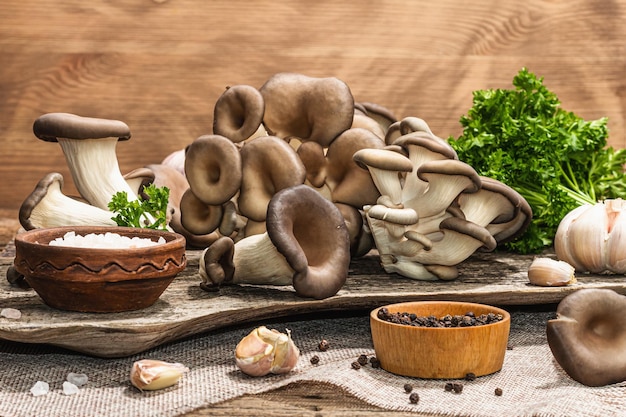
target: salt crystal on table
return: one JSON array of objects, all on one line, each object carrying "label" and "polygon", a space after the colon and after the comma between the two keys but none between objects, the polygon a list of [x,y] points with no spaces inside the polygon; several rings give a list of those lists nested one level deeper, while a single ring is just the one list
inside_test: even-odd
[{"label": "salt crystal on table", "polygon": [[86,374],[70,373],[67,376],[67,381],[77,386],[78,387],[85,385],[88,381],[88,377]]},{"label": "salt crystal on table", "polygon": [[48,394],[49,390],[49,384],[43,381],[37,381],[34,385],[30,390],[33,396],[40,396]]},{"label": "salt crystal on table", "polygon": [[11,319],[20,319],[21,317],[21,311],[13,308],[5,308],[0,311],[0,316]]},{"label": "salt crystal on table", "polygon": [[73,395],[78,393],[79,392],[79,388],[71,382],[66,381],[64,382],[63,383],[63,393],[66,395]]}]

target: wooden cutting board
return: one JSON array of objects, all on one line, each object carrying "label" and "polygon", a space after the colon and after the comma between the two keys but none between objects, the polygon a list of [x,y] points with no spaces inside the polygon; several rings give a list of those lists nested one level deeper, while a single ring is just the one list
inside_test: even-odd
[{"label": "wooden cutting board", "polygon": [[223,287],[218,293],[206,292],[199,288],[198,262],[200,251],[188,251],[189,263],[185,271],[181,273],[153,306],[141,311],[107,314],[67,312],[53,309],[45,305],[33,290],[18,288],[9,284],[6,278],[6,271],[13,261],[10,244],[0,258],[0,309],[9,307],[19,309],[22,313],[21,319],[15,320],[0,317],[0,339],[19,342],[51,344],[97,357],[123,357],[144,351],[164,343],[217,329],[306,313],[355,310],[367,310],[390,303],[420,300],[444,300],[474,302],[504,306],[558,303],[564,296],[582,288],[609,288],[626,295],[626,276],[581,275],[576,284],[562,288],[545,288],[533,286],[528,283],[526,271],[533,257],[499,253],[478,253],[460,265],[461,276],[455,281],[424,282],[386,273],[379,264],[377,254],[373,252],[352,262],[347,283],[336,296],[323,300],[304,299],[296,296],[291,287],[252,286],[248,285]]}]

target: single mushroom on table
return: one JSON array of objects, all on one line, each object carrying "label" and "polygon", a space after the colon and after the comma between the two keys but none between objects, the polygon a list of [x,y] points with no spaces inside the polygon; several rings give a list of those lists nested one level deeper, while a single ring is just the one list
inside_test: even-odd
[{"label": "single mushroom on table", "polygon": [[47,113],[36,119],[33,125],[33,131],[36,137],[44,141],[53,142],[58,142],[62,149],[69,169],[78,192],[88,203],[101,209],[108,210],[108,205],[114,195],[119,192],[126,192],[129,200],[138,198],[125,181],[120,171],[115,149],[118,141],[130,139],[131,134],[128,126],[123,121],[78,116],[74,114],[64,113]]},{"label": "single mushroom on table", "polygon": [[588,288],[579,290],[565,297],[558,305],[555,318],[547,322],[547,341],[554,357],[563,370],[573,379],[587,386],[597,387],[626,381],[626,322],[623,318],[626,314],[626,296],[609,289]]},{"label": "single mushroom on table", "polygon": [[62,189],[64,181],[62,174],[54,172],[48,174],[41,179],[31,193],[23,202],[19,210],[19,222],[25,230],[64,226],[78,226],[82,225],[101,226],[117,226],[113,219],[114,213],[94,206],[63,194]]},{"label": "single mushroom on table", "polygon": [[343,286],[347,278],[350,260],[350,243],[344,220],[336,206],[307,185],[302,184],[283,189],[275,194],[268,205],[266,223],[267,229],[266,233],[248,236],[235,243],[229,238],[221,238],[206,249],[201,256],[199,270],[203,281],[201,287],[207,290],[217,290],[221,284],[236,284],[240,283],[278,285],[293,285],[298,296],[322,299],[335,295]]}]

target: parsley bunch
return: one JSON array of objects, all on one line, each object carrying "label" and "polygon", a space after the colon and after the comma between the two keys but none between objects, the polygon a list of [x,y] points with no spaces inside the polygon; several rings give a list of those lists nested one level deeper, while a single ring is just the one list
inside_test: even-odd
[{"label": "parsley bunch", "polygon": [[129,201],[126,191],[117,192],[112,198],[108,205],[109,210],[117,214],[112,218],[118,226],[131,227],[140,227],[163,230],[167,229],[166,219],[169,196],[169,189],[166,187],[157,187],[153,184],[143,187],[143,193],[148,198]]},{"label": "parsley bunch", "polygon": [[551,245],[559,223],[568,212],[582,204],[626,195],[626,177],[623,167],[626,162],[626,150],[607,147],[607,118],[587,121],[561,108],[557,96],[543,85],[543,78],[539,78],[524,68],[513,79],[514,89],[499,89],[481,90],[473,92],[473,107],[459,120],[464,129],[462,135],[456,139],[451,137],[447,140],[457,152],[459,159],[471,165],[479,174],[499,180],[518,191],[528,202],[533,210],[533,220],[525,234],[515,241],[507,244],[507,249],[521,253],[536,253]]}]

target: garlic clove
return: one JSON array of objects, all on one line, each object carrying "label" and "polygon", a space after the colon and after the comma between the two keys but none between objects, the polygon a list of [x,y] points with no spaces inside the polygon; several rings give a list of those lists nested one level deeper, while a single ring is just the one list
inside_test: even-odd
[{"label": "garlic clove", "polygon": [[290,372],[296,365],[299,357],[299,349],[295,346],[288,329],[286,334],[277,331],[273,329],[271,330],[264,326],[260,326],[252,331],[240,341],[235,350],[235,355],[236,363],[240,370],[250,376],[263,376],[270,373],[279,374]]},{"label": "garlic clove", "polygon": [[130,374],[130,381],[135,387],[141,390],[157,390],[169,387],[174,385],[180,380],[184,373],[190,371],[185,365],[178,363],[173,363],[157,360],[145,359],[134,362]]},{"label": "garlic clove", "polygon": [[574,274],[575,270],[573,266],[566,262],[549,258],[535,258],[528,269],[528,277],[531,284],[541,286],[565,286],[577,282]]},{"label": "garlic clove", "polygon": [[607,213],[609,220],[609,233],[606,245],[606,265],[608,270],[615,274],[626,274],[626,245],[623,243],[626,238],[626,200],[621,199],[605,200],[607,208]]},{"label": "garlic clove", "polygon": [[602,273],[607,269],[605,261],[606,244],[609,232],[609,219],[605,204],[601,202],[591,206],[581,212],[579,216],[573,220],[569,228],[569,241],[568,243],[572,257],[585,268],[580,271],[588,271],[594,273]]}]

